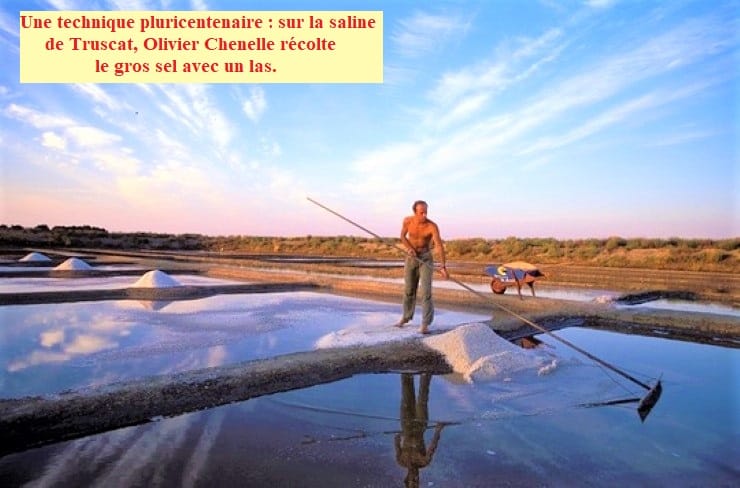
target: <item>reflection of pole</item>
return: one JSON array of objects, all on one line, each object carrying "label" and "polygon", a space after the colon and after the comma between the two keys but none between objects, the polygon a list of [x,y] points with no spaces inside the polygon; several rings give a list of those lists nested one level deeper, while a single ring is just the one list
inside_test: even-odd
[{"label": "reflection of pole", "polygon": [[404,481],[406,487],[419,487],[419,470],[427,466],[431,461],[439,441],[443,424],[439,423],[435,426],[435,430],[432,440],[427,450],[424,438],[424,434],[427,428],[428,418],[428,402],[431,374],[427,373],[420,374],[419,395],[417,399],[415,392],[414,379],[413,374],[403,373],[401,377],[402,392],[400,409],[401,425],[401,432],[395,435],[394,442],[396,453],[396,459],[399,465],[407,469],[407,474]]}]

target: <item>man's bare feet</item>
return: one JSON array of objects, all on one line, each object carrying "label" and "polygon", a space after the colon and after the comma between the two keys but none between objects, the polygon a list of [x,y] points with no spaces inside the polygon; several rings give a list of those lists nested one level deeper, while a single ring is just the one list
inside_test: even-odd
[{"label": "man's bare feet", "polygon": [[419,330],[420,333],[425,335],[430,333],[428,329],[428,325],[422,325],[420,329]]},{"label": "man's bare feet", "polygon": [[409,320],[407,319],[403,319],[403,318],[399,320],[394,326],[400,328],[404,327],[405,324],[409,322]]}]

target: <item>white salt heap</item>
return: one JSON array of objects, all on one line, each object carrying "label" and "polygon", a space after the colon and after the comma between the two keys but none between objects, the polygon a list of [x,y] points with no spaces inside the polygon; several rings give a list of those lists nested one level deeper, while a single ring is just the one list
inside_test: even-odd
[{"label": "white salt heap", "polygon": [[611,297],[606,295],[602,295],[600,296],[596,297],[592,300],[596,303],[603,304],[608,304],[613,302],[615,300]]},{"label": "white salt heap", "polygon": [[474,323],[458,327],[451,331],[446,333],[424,338],[423,342],[429,347],[443,354],[456,373],[460,373],[469,382],[490,380],[505,375],[528,369],[542,373],[546,373],[552,370],[557,363],[551,358],[538,351],[521,348],[504,339],[491,330],[489,326],[481,323]]},{"label": "white salt heap", "polygon": [[137,288],[163,288],[183,286],[181,283],[167,274],[159,270],[153,270],[146,273],[131,286]]},{"label": "white salt heap", "polygon": [[340,330],[331,332],[321,337],[315,342],[314,346],[319,349],[349,347],[360,345],[371,345],[406,340],[418,336],[417,328],[409,326],[400,328],[388,325],[390,319],[385,315],[381,315],[377,318],[365,316],[355,324],[352,324]]},{"label": "white salt heap", "polygon": [[93,269],[89,264],[82,260],[78,258],[70,258],[65,261],[54,268],[54,270],[89,270]]},{"label": "white salt heap", "polygon": [[41,253],[35,252],[31,252],[18,261],[25,262],[48,262],[52,260],[45,255]]}]

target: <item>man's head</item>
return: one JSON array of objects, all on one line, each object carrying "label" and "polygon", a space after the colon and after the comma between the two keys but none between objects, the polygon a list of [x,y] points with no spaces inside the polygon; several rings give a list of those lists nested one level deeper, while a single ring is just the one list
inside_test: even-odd
[{"label": "man's head", "polygon": [[426,221],[427,215],[428,206],[426,202],[422,200],[418,200],[413,203],[412,208],[413,211],[418,220],[422,222]]}]

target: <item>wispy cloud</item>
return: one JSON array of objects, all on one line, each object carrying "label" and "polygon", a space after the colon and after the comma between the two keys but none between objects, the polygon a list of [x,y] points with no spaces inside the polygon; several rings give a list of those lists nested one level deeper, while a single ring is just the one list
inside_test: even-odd
[{"label": "wispy cloud", "polygon": [[105,172],[109,177],[111,182],[115,183],[121,178],[139,173],[142,166],[141,161],[137,158],[131,155],[129,150],[125,148],[103,148],[90,152],[90,159],[95,167]]},{"label": "wispy cloud", "polygon": [[563,134],[543,138],[530,145],[518,154],[527,154],[539,152],[546,152],[581,140],[613,126],[637,117],[642,112],[647,112],[661,106],[676,102],[678,100],[691,97],[711,86],[711,81],[695,84],[671,91],[652,92],[620,104],[605,111],[587,120],[582,124]]},{"label": "wispy cloud", "polygon": [[617,3],[617,0],[585,0],[585,5],[592,8],[602,9],[611,7]]},{"label": "wispy cloud", "polygon": [[491,98],[491,93],[485,92],[481,92],[466,97],[460,100],[453,106],[440,118],[435,119],[437,126],[441,128],[445,128],[466,120],[483,109]]},{"label": "wispy cloud", "polygon": [[100,128],[82,124],[68,117],[52,114],[46,114],[33,109],[12,103],[4,113],[41,131],[40,138],[42,146],[63,153],[65,164],[86,162],[92,167],[96,167],[109,173],[109,178],[114,180],[121,175],[127,175],[137,171],[140,166],[140,161],[130,155],[130,150],[120,146],[122,139],[120,135],[106,131]]},{"label": "wispy cloud", "polygon": [[20,34],[19,25],[19,18],[17,17],[13,18],[5,12],[3,10],[0,14],[0,31],[7,33],[13,37],[18,38]]},{"label": "wispy cloud", "polygon": [[111,10],[122,10],[141,11],[156,10],[153,2],[149,2],[145,0],[107,0]]},{"label": "wispy cloud", "polygon": [[[566,177],[559,165],[597,146],[614,152],[614,158],[634,162],[633,153],[647,147],[660,159],[660,147],[692,141],[681,148],[682,167],[710,188],[719,178],[689,166],[690,156],[716,142],[714,164],[724,166],[732,131],[729,95],[736,80],[737,18],[732,0],[710,7],[699,0],[656,6],[602,0],[567,2],[540,0],[523,9],[505,9],[477,1],[473,7],[455,1],[430,7],[419,0],[386,9],[385,83],[381,85],[340,85],[104,84],[19,84],[17,75],[18,21],[9,8],[0,8],[0,53],[9,69],[0,76],[0,152],[8,164],[8,213],[24,224],[54,217],[59,224],[78,216],[107,227],[212,230],[298,232],[318,225],[284,202],[304,198],[306,187],[323,196],[371,201],[369,219],[388,220],[384,208],[407,209],[409,194],[421,191],[438,205],[446,199],[451,208],[486,200],[492,179],[505,185],[526,173],[530,180]],[[151,9],[222,9],[227,4],[213,0],[94,0],[41,0],[37,8],[75,10],[144,7]],[[460,211],[453,220],[472,229],[481,227]],[[33,171],[42,176],[31,185],[26,176]],[[715,190],[708,198],[720,201],[725,195]],[[625,138],[629,147],[616,147]]]},{"label": "wispy cloud", "polygon": [[62,151],[66,150],[66,140],[62,137],[55,133],[50,131],[47,131],[42,134],[42,140],[41,142],[44,147],[46,147],[57,150]]},{"label": "wispy cloud", "polygon": [[169,103],[159,102],[158,108],[172,118],[175,123],[184,125],[194,134],[198,134],[201,125],[200,116],[193,111],[191,103],[186,97],[182,89],[175,86],[170,86],[158,85],[156,95],[154,95],[157,99],[166,101]]},{"label": "wispy cloud", "polygon": [[242,103],[242,109],[247,116],[252,122],[257,123],[260,119],[267,108],[267,103],[264,90],[260,87],[251,87],[249,98]]},{"label": "wispy cloud", "polygon": [[583,107],[587,107],[611,98],[630,87],[638,85],[641,81],[663,75],[683,65],[695,63],[724,49],[729,43],[727,30],[720,28],[723,24],[712,17],[692,20],[677,28],[648,40],[634,49],[615,54],[548,88],[533,99],[518,113],[516,126],[511,130],[521,131],[545,123],[566,112]]},{"label": "wispy cloud", "polygon": [[183,158],[187,156],[188,152],[188,148],[178,139],[168,134],[161,128],[157,128],[154,134],[161,151],[176,158]]},{"label": "wispy cloud", "polygon": [[[494,165],[575,143],[639,114],[706,90],[710,83],[700,83],[682,87],[677,81],[672,87],[641,93],[643,81],[659,77],[690,64],[694,64],[723,51],[731,44],[731,34],[718,18],[710,16],[690,20],[665,32],[647,38],[590,64],[571,64],[572,73],[543,84],[536,93],[504,111],[490,103],[497,92],[503,98],[521,76],[535,76],[538,67],[558,56],[567,61],[569,40],[563,30],[551,29],[533,39],[520,39],[514,49],[500,50],[497,59],[444,74],[430,92],[430,104],[423,118],[426,129],[414,139],[393,144],[388,151],[371,152],[358,158],[352,166],[358,180],[354,188],[366,195],[381,188],[391,188],[411,184],[424,174],[431,190],[437,181],[447,181],[450,174],[474,176],[487,171]],[[525,157],[529,168],[543,164],[544,159]],[[433,137],[439,129],[444,129],[444,137]]]},{"label": "wispy cloud", "polygon": [[426,119],[426,123],[437,128],[445,128],[481,111],[494,96],[503,92],[515,83],[519,83],[531,76],[544,64],[554,61],[564,48],[564,44],[556,44],[563,34],[560,29],[549,29],[537,38],[521,38],[517,40],[514,49],[501,49],[496,58],[453,72],[446,72],[430,91],[429,97],[437,107],[431,109]]},{"label": "wispy cloud", "polygon": [[391,207],[399,203],[406,189],[414,187],[414,183],[425,176],[425,158],[429,147],[423,143],[408,142],[395,144],[360,155],[356,160],[351,163],[351,167],[356,176],[347,185],[347,190],[349,194],[364,198],[368,196],[377,196],[381,190],[384,197],[375,203],[381,207]]},{"label": "wispy cloud", "polygon": [[122,175],[129,175],[136,172],[140,166],[139,160],[131,156],[131,151],[120,145],[123,139],[119,134],[109,132],[100,128],[80,123],[73,119],[62,115],[44,113],[37,110],[16,104],[12,104],[4,111],[6,115],[42,131],[40,135],[41,145],[64,155],[64,164],[85,162],[91,167],[96,167],[107,172],[109,182]]},{"label": "wispy cloud", "polygon": [[109,110],[113,110],[114,111],[122,109],[125,105],[118,100],[109,95],[104,88],[97,84],[88,83],[90,84],[73,84],[72,89],[93,101],[93,103],[102,105]]},{"label": "wispy cloud", "polygon": [[187,84],[184,88],[195,111],[196,116],[192,119],[200,131],[208,136],[209,139],[214,142],[219,150],[224,151],[231,141],[234,135],[234,129],[228,118],[220,108],[217,102],[212,96],[209,85],[198,84]]},{"label": "wispy cloud", "polygon": [[81,148],[86,149],[94,147],[107,147],[121,140],[121,136],[107,132],[98,128],[90,126],[81,126],[77,126],[69,127],[65,130],[65,134],[77,145]]},{"label": "wispy cloud", "polygon": [[155,91],[151,95],[158,110],[170,118],[174,126],[184,126],[196,140],[205,140],[214,144],[219,151],[224,151],[233,139],[234,133],[234,126],[223,112],[212,95],[208,85],[191,84],[182,86],[178,85],[158,85]]},{"label": "wispy cloud", "polygon": [[439,14],[431,14],[423,12],[418,12],[408,19],[400,20],[395,27],[390,37],[397,51],[404,56],[415,57],[428,54],[438,47],[451,39],[464,36],[471,23],[460,14],[451,15]]},{"label": "wispy cloud", "polygon": [[[187,209],[194,214],[186,218],[196,218],[196,214],[208,214],[219,208],[228,207],[228,203],[235,196],[228,190],[229,186],[212,168],[195,161],[184,161],[171,159],[159,162],[154,166],[117,180],[117,190],[130,204],[136,213],[151,212],[164,219],[168,215],[178,214]],[[171,198],[177,194],[189,195],[186,200]]]},{"label": "wispy cloud", "polygon": [[45,129],[63,127],[69,127],[77,124],[73,119],[63,115],[48,114],[37,110],[13,103],[6,107],[4,114],[9,117],[29,124],[38,129]]},{"label": "wispy cloud", "polygon": [[78,2],[74,0],[47,0],[47,2],[53,9],[60,10],[83,10],[84,2]]},{"label": "wispy cloud", "polygon": [[[430,92],[431,99],[441,102],[451,102],[468,93],[485,90],[495,92],[499,92],[507,88],[515,80],[520,81],[522,72],[531,72],[531,66],[539,66],[544,62],[548,62],[554,60],[554,55],[561,51],[562,48],[553,45],[562,35],[562,31],[558,29],[549,29],[540,36],[534,39],[522,38],[517,41],[517,47],[512,51],[507,49],[492,60],[483,62],[452,72],[445,73]],[[536,58],[533,64],[526,64],[532,58]]]},{"label": "wispy cloud", "polygon": [[717,131],[693,129],[685,129],[663,137],[659,137],[650,142],[648,145],[657,147],[679,145],[700,140],[709,138],[718,135]]}]

